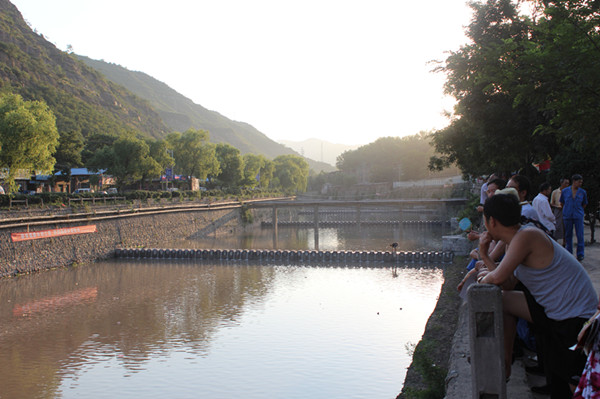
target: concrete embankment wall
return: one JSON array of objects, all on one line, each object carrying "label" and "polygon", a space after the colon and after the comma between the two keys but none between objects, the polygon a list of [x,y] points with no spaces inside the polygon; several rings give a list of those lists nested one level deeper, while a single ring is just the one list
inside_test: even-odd
[{"label": "concrete embankment wall", "polygon": [[[20,273],[28,273],[80,263],[90,262],[112,256],[116,247],[163,247],[168,241],[193,236],[218,236],[225,233],[230,234],[243,229],[239,209],[228,209],[226,210],[194,211],[134,216],[104,220],[92,220],[88,224],[96,225],[97,231],[93,233],[70,235],[16,242],[11,239],[11,233],[66,228],[78,226],[71,223],[56,223],[52,225],[21,227],[0,230],[0,279]],[[254,211],[255,223],[260,223],[260,211]]]}]

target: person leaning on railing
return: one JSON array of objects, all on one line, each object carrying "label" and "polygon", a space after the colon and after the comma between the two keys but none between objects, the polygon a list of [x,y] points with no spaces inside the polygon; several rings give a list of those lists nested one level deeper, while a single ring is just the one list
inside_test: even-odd
[{"label": "person leaning on railing", "polygon": [[[503,290],[504,344],[506,376],[510,377],[513,343],[516,332],[516,321],[518,317],[525,319],[540,329],[543,340],[543,348],[547,361],[553,398],[570,397],[577,383],[573,378],[581,375],[586,358],[581,351],[573,351],[568,349],[577,342],[577,336],[586,320],[594,314],[598,301],[596,292],[588,275],[579,262],[560,245],[537,227],[520,226],[521,212],[518,199],[514,195],[496,194],[484,203],[484,222],[487,230],[480,238],[480,255],[487,269],[478,274],[478,282],[499,285]],[[501,240],[507,244],[505,255],[497,266],[488,255],[488,249],[492,240]],[[519,280],[525,286],[524,291],[512,290]]]}]

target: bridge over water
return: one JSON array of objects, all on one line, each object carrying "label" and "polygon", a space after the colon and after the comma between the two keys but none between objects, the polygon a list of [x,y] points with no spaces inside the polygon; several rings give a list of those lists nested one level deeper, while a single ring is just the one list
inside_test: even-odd
[{"label": "bridge over water", "polygon": [[[205,249],[195,250],[152,248],[118,248],[115,255],[122,258],[188,259],[203,260],[272,262],[270,261],[336,263],[361,263],[366,262],[370,264],[441,263],[451,262],[453,257],[451,252],[357,251],[319,251],[319,226],[328,226],[337,225],[335,220],[325,220],[324,216],[331,216],[341,225],[354,224],[361,225],[384,224],[440,224],[448,221],[449,217],[463,207],[467,199],[465,198],[435,200],[429,199],[353,201],[333,200],[321,201],[301,199],[249,200],[240,205],[252,209],[272,209],[272,221],[263,224],[273,228],[273,247],[278,249],[278,226],[291,225],[313,228],[315,249],[310,251],[276,250]],[[293,220],[279,221],[278,212],[284,209],[294,209]],[[308,217],[310,221],[299,221],[298,216]],[[347,219],[349,215],[352,220],[339,220],[340,216]]]},{"label": "bridge over water", "polygon": [[251,201],[245,204],[250,208],[273,208],[272,224],[275,228],[279,224],[278,211],[284,208],[310,209],[313,215],[314,226],[318,227],[321,215],[325,213],[334,213],[339,214],[345,210],[352,210],[354,217],[354,221],[359,224],[367,220],[362,217],[365,213],[384,213],[384,218],[375,218],[381,221],[390,220],[390,216],[395,221],[419,220],[438,221],[448,221],[450,216],[467,203],[465,198],[453,198],[449,199],[411,199],[351,201],[343,200],[309,200],[305,199],[283,200],[271,200]]},{"label": "bridge over water", "polygon": [[[252,201],[245,204],[250,208],[272,208],[272,219],[269,225],[273,227],[273,238],[274,246],[277,247],[278,226],[285,225],[296,225],[314,228],[315,242],[318,248],[319,227],[323,225],[330,226],[339,223],[356,223],[360,228],[360,224],[419,223],[443,223],[449,221],[450,217],[456,214],[467,202],[467,198],[452,198],[448,199],[397,199],[352,201],[346,200],[320,200],[308,199],[270,200]],[[286,208],[295,209],[297,215],[312,216],[312,220],[306,221],[293,220],[281,221],[279,217],[279,211]],[[325,215],[333,215],[335,220],[327,219]],[[343,215],[343,221],[338,218]]]},{"label": "bridge over water", "polygon": [[[270,208],[273,214],[273,248],[279,248],[277,241],[278,211],[282,214],[281,220],[298,214],[313,224],[307,228],[315,228],[314,253],[288,253],[289,258],[301,260],[307,257],[334,261],[386,261],[386,256],[391,260],[429,262],[433,260],[437,262],[442,255],[434,253],[386,255],[374,253],[363,254],[343,252],[331,253],[324,251],[319,252],[319,226],[325,226],[340,215],[346,218],[345,224],[358,222],[358,230],[361,224],[389,222],[392,217],[394,222],[423,222],[447,221],[456,206],[456,212],[464,205],[466,199],[450,199],[442,200],[420,199],[405,200],[317,201],[310,199],[279,198],[275,199],[228,200],[215,202],[184,202],[168,204],[129,204],[124,207],[109,207],[82,211],[78,208],[57,211],[50,208],[49,213],[35,214],[26,213],[0,219],[0,252],[7,255],[0,260],[0,278],[9,276],[94,260],[112,255],[115,249],[124,246],[143,247],[164,241],[165,231],[171,231],[182,236],[190,236],[207,227],[213,230],[221,227],[219,223],[227,223],[239,217],[240,209],[268,209],[260,217],[268,219]],[[64,229],[94,225],[94,234],[79,231],[76,235],[65,235]],[[250,259],[256,257],[256,253],[236,253],[232,256]],[[279,255],[276,250],[273,254],[260,254],[259,259],[268,260]],[[19,235],[29,233],[28,241],[14,240],[13,234]],[[209,252],[201,252],[201,258],[215,256]],[[198,260],[198,251],[186,254]],[[225,258],[222,252],[218,258]]]}]

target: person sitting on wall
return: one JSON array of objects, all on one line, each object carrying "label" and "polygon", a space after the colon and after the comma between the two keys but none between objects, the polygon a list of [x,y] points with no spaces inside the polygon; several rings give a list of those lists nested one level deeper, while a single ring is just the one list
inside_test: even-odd
[{"label": "person sitting on wall", "polygon": [[[485,269],[485,265],[481,260],[478,247],[470,252],[469,256],[471,259],[467,267],[468,272],[463,279],[457,286],[457,289],[460,293],[468,282],[474,281],[475,276],[481,271]],[[509,193],[514,194],[518,199],[518,195],[515,189],[505,189],[506,182],[501,179],[495,179],[489,183],[489,187],[486,194],[488,198],[492,196],[496,193]],[[493,241],[489,247],[489,257],[495,261],[499,261],[504,254],[505,247],[504,243]],[[481,233],[472,231],[470,231],[467,238],[472,241],[479,239]]]},{"label": "person sitting on wall", "polygon": [[[495,175],[492,175],[487,183],[485,183],[486,191],[482,195],[482,200],[484,194],[486,199],[490,197],[493,196],[496,191],[504,189],[506,185],[506,181],[500,178],[495,177]],[[468,233],[467,237],[470,241],[474,241],[478,239],[480,234],[479,232],[472,230]],[[484,200],[480,206],[481,210],[480,211],[478,206],[478,211],[483,212],[483,204]],[[473,268],[469,268],[470,271]]]},{"label": "person sitting on wall", "polygon": [[[570,397],[575,387],[571,377],[580,375],[586,360],[582,352],[568,349],[577,342],[577,336],[586,320],[595,313],[598,298],[589,276],[580,263],[559,244],[538,228],[520,225],[521,212],[518,200],[513,195],[496,194],[484,203],[484,222],[487,229],[480,239],[480,255],[487,269],[478,273],[478,283],[499,285],[503,290],[504,344],[506,375],[510,377],[513,345],[516,332],[516,319],[520,317],[540,327],[545,341],[543,346],[551,378],[552,398]],[[507,244],[505,255],[497,266],[489,256],[489,246],[492,240],[501,240]],[[525,287],[524,291],[512,290],[519,280]]]},{"label": "person sitting on wall", "polygon": [[[483,211],[483,203],[484,205],[486,199],[489,198],[489,185],[493,180],[498,179],[498,175],[496,173],[492,173],[488,178],[482,185],[480,189],[480,202],[478,208],[477,206],[477,211],[480,213],[484,212]],[[505,187],[500,187],[503,188]]]}]

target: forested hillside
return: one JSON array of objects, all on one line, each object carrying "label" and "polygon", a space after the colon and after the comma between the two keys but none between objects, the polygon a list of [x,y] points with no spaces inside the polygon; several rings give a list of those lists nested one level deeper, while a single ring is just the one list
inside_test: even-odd
[{"label": "forested hillside", "polygon": [[[88,138],[99,135],[118,136],[131,131],[142,137],[164,139],[169,132],[186,130],[191,128],[209,131],[211,142],[231,144],[243,153],[254,153],[273,158],[279,155],[296,154],[293,150],[275,142],[248,124],[229,120],[216,112],[208,110],[186,98],[164,84],[141,72],[132,72],[114,65],[81,57],[93,67],[81,61],[78,56],[61,51],[29,27],[16,7],[7,0],[0,0],[0,91],[18,93],[26,100],[41,100],[47,103],[51,111],[55,114],[61,141],[55,158],[62,165],[81,166],[81,156],[76,152],[84,147]],[[317,171],[332,169],[329,165],[309,161],[311,167]]]},{"label": "forested hillside", "polygon": [[86,64],[101,72],[105,77],[114,82],[125,87],[138,96],[148,101],[157,111],[167,126],[176,131],[182,132],[190,128],[209,131],[211,141],[217,143],[223,142],[228,143],[239,149],[243,153],[261,153],[271,158],[285,154],[295,154],[293,150],[275,142],[247,123],[233,121],[218,113],[207,109],[187,98],[174,90],[167,85],[142,72],[132,71],[118,65],[79,56]]},{"label": "forested hillside", "polygon": [[31,30],[16,7],[7,0],[0,0],[0,89],[20,94],[27,100],[44,100],[56,116],[57,124],[61,137],[68,136],[77,140],[97,132],[118,134],[126,130],[134,130],[153,137],[162,137],[170,130],[148,103],[121,87],[106,80],[98,72],[59,49]]},{"label": "forested hillside", "polygon": [[402,137],[381,137],[374,142],[351,151],[347,151],[338,157],[337,166],[344,174],[357,176],[357,182],[389,182],[449,177],[459,175],[460,171],[456,166],[450,166],[442,171],[431,171],[428,167],[430,157],[434,155],[434,150],[431,144],[431,137],[426,131],[415,135]]}]

